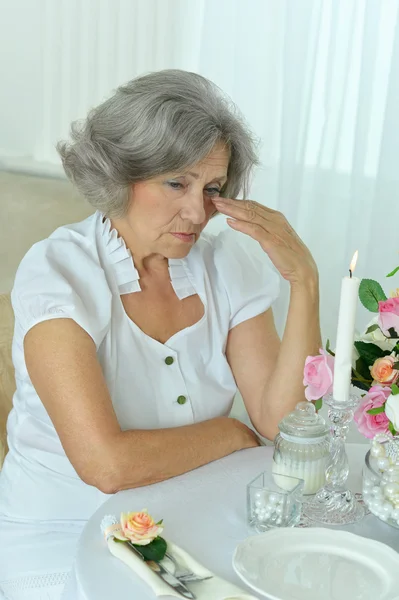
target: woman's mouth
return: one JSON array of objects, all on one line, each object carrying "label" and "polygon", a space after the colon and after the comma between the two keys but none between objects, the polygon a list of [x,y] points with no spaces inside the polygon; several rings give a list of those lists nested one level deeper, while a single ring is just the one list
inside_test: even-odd
[{"label": "woman's mouth", "polygon": [[180,240],[187,243],[194,243],[195,239],[195,234],[193,233],[174,233],[174,232],[170,234]]}]

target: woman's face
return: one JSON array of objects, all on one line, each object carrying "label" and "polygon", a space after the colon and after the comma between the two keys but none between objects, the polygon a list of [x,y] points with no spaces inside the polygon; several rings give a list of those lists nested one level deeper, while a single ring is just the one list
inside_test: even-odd
[{"label": "woman's face", "polygon": [[144,255],[159,254],[167,258],[182,258],[187,255],[211,217],[217,212],[211,199],[217,197],[226,181],[229,159],[229,151],[219,143],[205,159],[189,168],[185,172],[165,174],[132,186],[130,205],[125,220],[135,247]]}]

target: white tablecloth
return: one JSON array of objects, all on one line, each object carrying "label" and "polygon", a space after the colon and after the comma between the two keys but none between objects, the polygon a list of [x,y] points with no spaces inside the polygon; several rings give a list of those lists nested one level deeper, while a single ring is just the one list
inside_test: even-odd
[{"label": "white tablecloth", "polygon": [[[100,523],[105,514],[114,514],[119,517],[120,511],[136,511],[146,507],[154,518],[164,520],[165,529],[163,535],[169,537],[204,565],[220,576],[244,588],[246,588],[232,569],[232,555],[238,543],[253,533],[248,527],[246,521],[246,484],[263,471],[271,471],[272,447],[261,447],[236,453],[179,477],[150,486],[118,493],[103,504],[87,523],[80,539],[75,566],[64,596],[65,600],[109,600],[113,598],[127,598],[137,600],[155,600],[148,586],[133,575],[125,565],[110,555],[100,531]],[[398,531],[383,523],[371,514],[357,524],[344,527],[348,531],[384,542],[399,552],[399,540]],[[364,459],[369,446],[361,444],[348,444],[347,448],[350,466],[349,486],[354,492],[361,491],[361,475]]]}]

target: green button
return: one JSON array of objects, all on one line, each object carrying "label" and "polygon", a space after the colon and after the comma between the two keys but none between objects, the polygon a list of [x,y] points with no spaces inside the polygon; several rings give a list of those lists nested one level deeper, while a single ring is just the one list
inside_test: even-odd
[{"label": "green button", "polygon": [[165,361],[166,365],[172,365],[174,362],[174,358],[171,356],[169,356],[165,358]]},{"label": "green button", "polygon": [[184,396],[182,395],[177,398],[177,402],[181,405],[185,404],[187,400],[188,399]]}]

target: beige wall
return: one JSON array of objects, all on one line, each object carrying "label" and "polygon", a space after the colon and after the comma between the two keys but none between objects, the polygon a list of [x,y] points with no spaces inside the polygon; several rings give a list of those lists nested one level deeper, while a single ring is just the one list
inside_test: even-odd
[{"label": "beige wall", "polygon": [[93,209],[78,196],[69,182],[58,179],[47,179],[5,172],[0,172],[0,292],[6,292],[11,290],[16,270],[20,261],[29,248],[36,242],[46,237],[60,225],[80,221],[92,213]]}]

